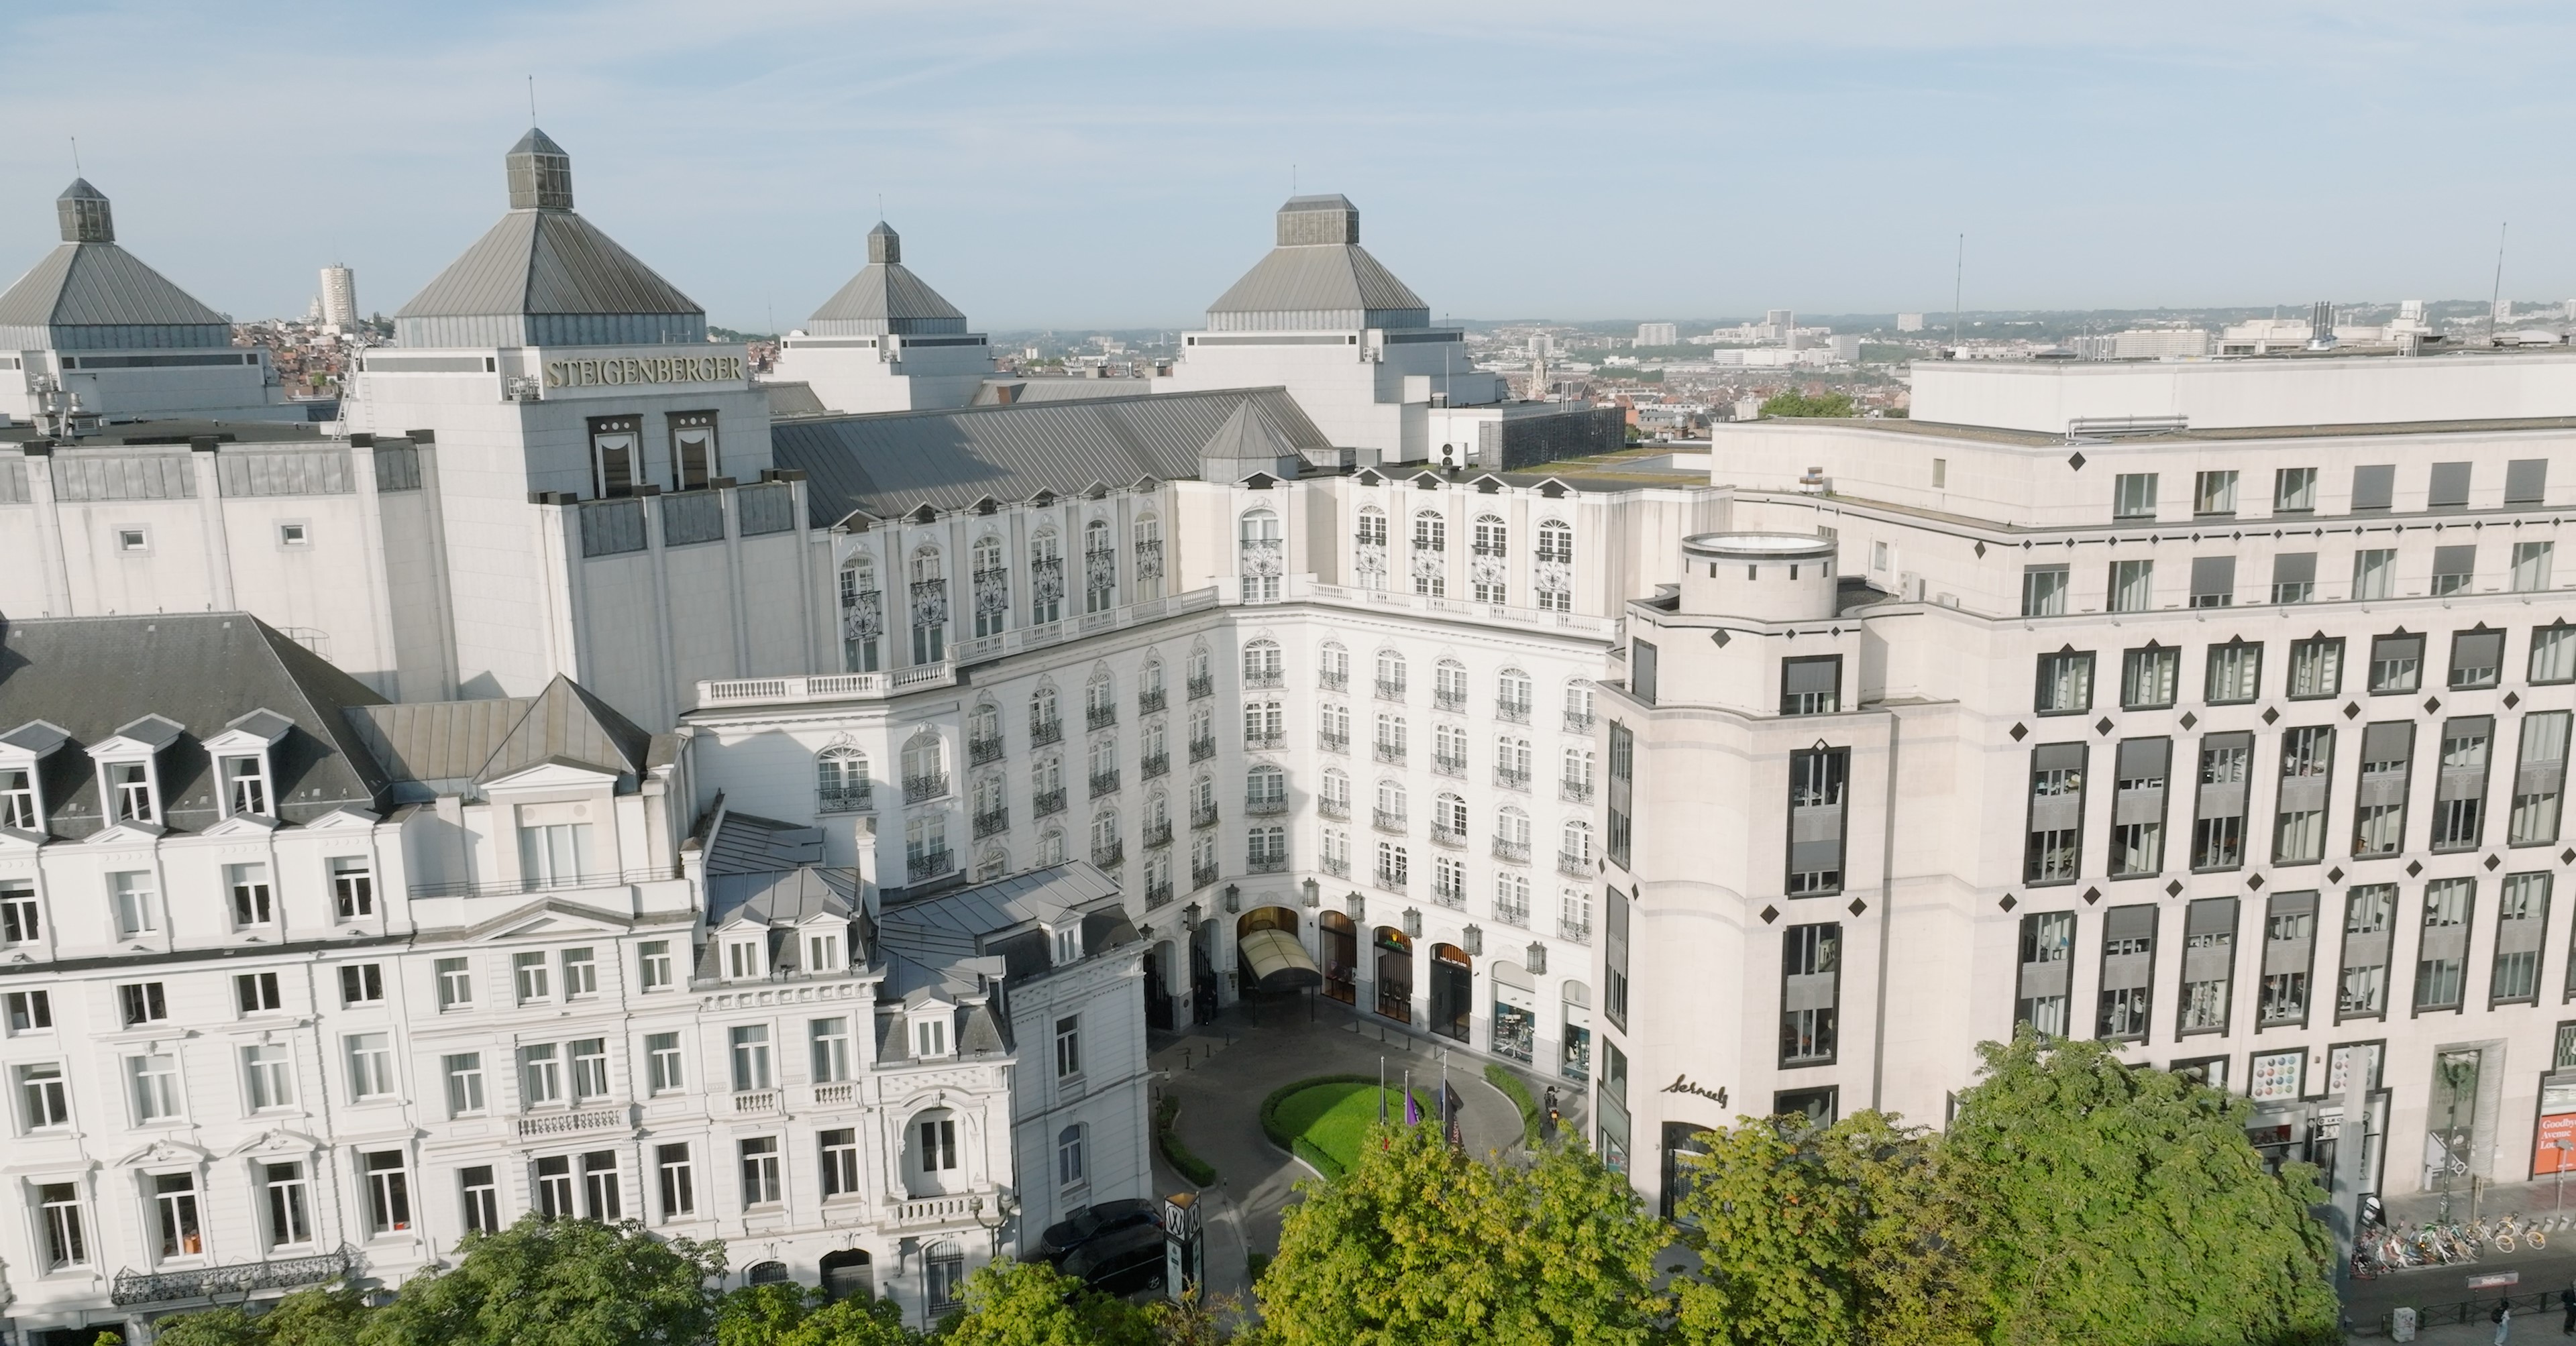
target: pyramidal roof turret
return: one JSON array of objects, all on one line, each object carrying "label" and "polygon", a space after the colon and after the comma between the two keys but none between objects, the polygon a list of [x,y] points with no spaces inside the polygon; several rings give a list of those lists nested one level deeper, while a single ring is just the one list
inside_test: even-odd
[{"label": "pyramidal roof turret", "polygon": [[707,336],[703,309],[574,211],[570,157],[555,141],[533,126],[505,155],[510,211],[396,314],[396,343],[416,347],[507,347],[702,343]]},{"label": "pyramidal roof turret", "polygon": [[965,315],[902,264],[899,234],[881,220],[867,235],[868,264],[811,315],[806,330],[817,336],[957,334],[967,331]]},{"label": "pyramidal roof turret", "polygon": [[1342,195],[1294,196],[1278,210],[1275,248],[1209,307],[1207,327],[1213,331],[1258,331],[1367,328],[1416,329],[1429,326],[1427,304],[1359,245],[1359,210]]},{"label": "pyramidal roof turret", "polygon": [[232,336],[228,319],[192,297],[116,243],[109,199],[84,179],[77,178],[56,199],[61,244],[0,295],[0,349],[91,350],[133,348],[171,349],[230,347]]}]

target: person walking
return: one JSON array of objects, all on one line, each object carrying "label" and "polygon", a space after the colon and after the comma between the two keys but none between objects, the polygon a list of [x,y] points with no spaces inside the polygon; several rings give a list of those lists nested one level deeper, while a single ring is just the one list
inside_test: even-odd
[{"label": "person walking", "polygon": [[2565,1319],[2562,1329],[2562,1335],[2576,1336],[2576,1284],[2572,1284],[2560,1292],[2560,1300],[2565,1313]]},{"label": "person walking", "polygon": [[2491,1320],[2495,1325],[2494,1346],[2507,1346],[2510,1331],[2511,1313],[2509,1297],[2500,1299],[2498,1304],[2491,1313]]}]

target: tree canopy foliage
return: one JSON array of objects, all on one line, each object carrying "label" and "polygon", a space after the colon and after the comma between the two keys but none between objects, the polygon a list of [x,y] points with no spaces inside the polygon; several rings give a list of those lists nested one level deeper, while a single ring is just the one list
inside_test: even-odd
[{"label": "tree canopy foliage", "polygon": [[1810,394],[1793,389],[1774,394],[1761,403],[1760,414],[1766,417],[1798,418],[1849,417],[1855,414],[1855,403],[1848,394],[1833,392]]}]

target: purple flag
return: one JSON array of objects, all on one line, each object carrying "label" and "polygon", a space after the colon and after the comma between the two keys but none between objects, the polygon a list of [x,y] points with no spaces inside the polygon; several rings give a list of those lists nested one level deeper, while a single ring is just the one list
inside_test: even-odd
[{"label": "purple flag", "polygon": [[1421,1120],[1421,1113],[1418,1099],[1408,1091],[1405,1102],[1405,1124],[1409,1126],[1418,1125]]}]

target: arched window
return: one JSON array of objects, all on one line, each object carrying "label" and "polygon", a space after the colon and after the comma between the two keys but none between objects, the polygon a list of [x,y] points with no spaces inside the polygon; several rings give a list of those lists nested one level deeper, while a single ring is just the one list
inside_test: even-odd
[{"label": "arched window", "polygon": [[907,802],[915,802],[946,794],[948,787],[942,743],[935,732],[926,728],[917,731],[906,741],[900,756]]},{"label": "arched window", "polygon": [[1269,688],[1283,685],[1283,661],[1281,648],[1275,641],[1260,639],[1248,643],[1242,647],[1242,678],[1245,686]]},{"label": "arched window", "polygon": [[1407,667],[1405,658],[1401,653],[1391,649],[1378,651],[1375,660],[1376,694],[1383,699],[1402,700],[1406,693]]},{"label": "arched window", "polygon": [[1514,862],[1527,862],[1529,855],[1531,830],[1528,815],[1518,808],[1506,806],[1498,812],[1493,850],[1496,858]]},{"label": "arched window", "polygon": [[1570,564],[1574,561],[1571,527],[1561,520],[1550,518],[1541,521],[1537,528],[1536,561]]},{"label": "arched window", "polygon": [[1109,612],[1116,604],[1116,556],[1107,521],[1095,519],[1084,526],[1085,613]]},{"label": "arched window", "polygon": [[1087,1180],[1084,1159],[1084,1127],[1078,1123],[1063,1127],[1057,1135],[1057,1169],[1059,1185],[1063,1187],[1081,1186]]},{"label": "arched window", "polygon": [[1368,505],[1359,511],[1356,522],[1354,568],[1360,587],[1381,591],[1387,588],[1388,561],[1387,556],[1388,533],[1387,518],[1383,510]]},{"label": "arched window", "polygon": [[1508,555],[1508,527],[1503,519],[1493,514],[1480,514],[1473,522],[1472,553],[1478,557],[1502,558]]},{"label": "arched window", "polygon": [[1187,696],[1194,700],[1212,695],[1212,656],[1207,646],[1203,644],[1195,644],[1187,657]]},{"label": "arched window", "polygon": [[1143,825],[1146,836],[1146,843],[1149,847],[1162,844],[1169,841],[1170,821],[1167,791],[1157,788],[1150,793],[1146,801]]},{"label": "arched window", "polygon": [[1454,793],[1445,792],[1436,797],[1432,824],[1434,840],[1463,844],[1467,834],[1468,822],[1467,807],[1462,797]]},{"label": "arched window", "polygon": [[924,1254],[926,1296],[931,1312],[936,1315],[963,1304],[967,1274],[962,1247],[955,1240],[942,1240],[928,1246]]},{"label": "arched window", "polygon": [[744,1270],[745,1285],[760,1285],[785,1283],[791,1280],[791,1273],[783,1262],[771,1260],[753,1264]]},{"label": "arched window", "polygon": [[1561,520],[1547,519],[1538,524],[1533,579],[1537,606],[1544,611],[1570,612],[1571,596],[1571,572],[1574,559],[1571,528]]},{"label": "arched window", "polygon": [[1569,820],[1561,827],[1560,868],[1567,874],[1585,878],[1594,872],[1592,833],[1589,823],[1579,820]]},{"label": "arched window", "polygon": [[1564,728],[1567,732],[1589,733],[1593,725],[1593,689],[1587,681],[1575,679],[1565,683],[1563,698]]},{"label": "arched window", "polygon": [[1413,531],[1412,544],[1415,551],[1445,552],[1445,519],[1437,510],[1425,508],[1417,511],[1413,517]]},{"label": "arched window", "polygon": [[1400,831],[1406,826],[1407,804],[1407,791],[1402,783],[1391,778],[1379,780],[1376,790],[1375,821],[1376,826]]},{"label": "arched window", "polygon": [[865,756],[855,748],[843,746],[825,748],[817,757],[818,812],[829,813],[864,811],[871,807],[871,791]]},{"label": "arched window", "polygon": [[1478,516],[1474,522],[1469,572],[1472,601],[1505,606],[1509,601],[1508,527],[1500,517],[1488,514]]},{"label": "arched window", "polygon": [[1350,667],[1348,650],[1338,642],[1326,641],[1319,652],[1318,681],[1321,690],[1338,692],[1347,691]]},{"label": "arched window", "polygon": [[1462,663],[1454,659],[1442,659],[1435,666],[1434,703],[1436,708],[1449,711],[1462,711],[1468,702],[1467,671]]},{"label": "arched window", "polygon": [[1494,886],[1494,918],[1504,923],[1527,929],[1529,922],[1529,884],[1526,875],[1514,870],[1496,870]]},{"label": "arched window", "polygon": [[1515,723],[1529,723],[1532,711],[1533,681],[1528,673],[1517,668],[1505,668],[1498,677],[1497,710],[1498,716],[1505,721]]},{"label": "arched window", "polygon": [[1139,670],[1138,699],[1140,714],[1152,714],[1166,709],[1167,695],[1164,666],[1159,659],[1149,659]]},{"label": "arched window", "polygon": [[1053,686],[1042,684],[1031,693],[1030,708],[1032,745],[1041,746],[1061,741],[1062,729],[1057,694]]},{"label": "arched window", "polygon": [[1065,836],[1061,829],[1049,828],[1040,835],[1038,846],[1037,865],[1042,868],[1065,863]]},{"label": "arched window", "polygon": [[1271,814],[1284,811],[1286,807],[1286,774],[1276,765],[1262,764],[1248,769],[1246,781],[1246,811],[1250,814]]},{"label": "arched window", "polygon": [[969,712],[968,721],[969,756],[971,765],[982,765],[1000,760],[1003,755],[999,708],[991,702],[980,702]]},{"label": "arched window", "polygon": [[1343,819],[1348,817],[1351,798],[1349,777],[1344,771],[1335,768],[1324,771],[1321,780],[1321,790],[1318,801],[1320,811],[1326,818]]},{"label": "arched window", "polygon": [[1118,815],[1114,809],[1104,809],[1092,817],[1090,828],[1090,844],[1093,863],[1103,869],[1113,869],[1123,861],[1123,854]]},{"label": "arched window", "polygon": [[883,627],[883,601],[875,558],[865,553],[855,553],[845,561],[838,576],[845,672],[875,672],[880,668]]},{"label": "arched window", "polygon": [[1411,573],[1414,593],[1431,596],[1444,596],[1447,572],[1445,519],[1435,510],[1425,509],[1416,512],[1413,521]]},{"label": "arched window", "polygon": [[935,544],[924,543],[913,551],[911,562],[911,608],[913,662],[917,664],[937,663],[945,659],[945,636],[949,613],[941,552]]},{"label": "arched window", "polygon": [[1146,513],[1138,515],[1131,528],[1135,555],[1133,573],[1137,602],[1157,600],[1163,596],[1164,552],[1161,522],[1154,514]]},{"label": "arched window", "polygon": [[1285,562],[1279,516],[1268,508],[1255,508],[1242,515],[1239,521],[1239,574],[1241,578],[1243,602],[1276,602],[1280,598]]},{"label": "arched window", "polygon": [[1029,543],[1032,620],[1034,624],[1045,625],[1061,620],[1065,587],[1063,552],[1060,536],[1051,525],[1040,525],[1031,536]]},{"label": "arched window", "polygon": [[1008,821],[1005,784],[1001,772],[987,772],[976,777],[972,789],[973,825],[978,839],[1007,829]]},{"label": "arched window", "polygon": [[1000,846],[986,848],[979,856],[976,865],[975,877],[978,882],[990,881],[1005,876],[1009,871],[1007,851]]},{"label": "arched window", "polygon": [[1089,729],[1098,730],[1115,725],[1117,718],[1117,706],[1113,676],[1105,667],[1094,671],[1086,684],[1085,691],[1086,724]]},{"label": "arched window", "polygon": [[978,639],[1001,635],[1008,625],[1008,574],[999,537],[988,534],[975,542],[971,555],[971,575],[973,591],[974,634]]}]

